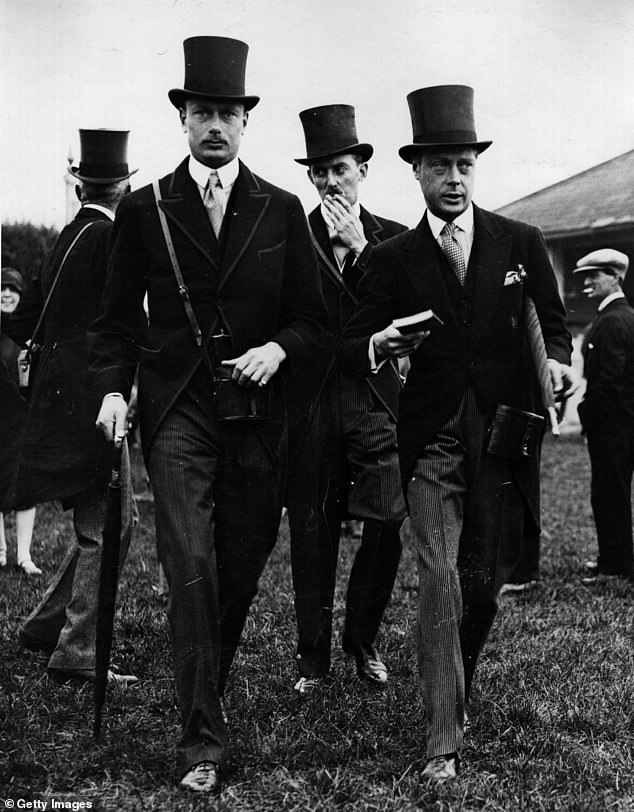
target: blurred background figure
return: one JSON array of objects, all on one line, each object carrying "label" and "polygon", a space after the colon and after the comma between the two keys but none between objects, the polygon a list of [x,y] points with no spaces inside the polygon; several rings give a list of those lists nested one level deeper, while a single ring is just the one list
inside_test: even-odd
[{"label": "blurred background figure", "polygon": [[621,286],[630,262],[626,254],[607,248],[594,251],[579,259],[573,273],[584,275],[584,293],[598,303],[598,311],[586,334],[582,348],[587,385],[584,397],[578,408],[579,417],[587,437],[591,468],[591,503],[597,532],[598,560],[586,562],[587,577],[583,580],[588,583],[600,576],[621,576],[629,578],[634,577],[634,553],[632,539],[631,485],[634,468],[634,310],[627,302]]},{"label": "blurred background figure", "polygon": [[[0,331],[0,357],[2,369],[0,377],[0,399],[2,403],[0,415],[0,505],[2,505],[13,473],[16,456],[16,446],[19,442],[25,423],[29,403],[19,389],[17,365],[20,348],[4,331],[11,315],[17,309],[24,287],[24,280],[19,271],[12,268],[3,268],[1,272],[1,285],[0,304],[2,333]],[[41,575],[41,571],[31,559],[31,546],[35,515],[35,506],[27,509],[15,511],[15,519],[17,543],[16,568],[28,576]],[[4,513],[0,512],[0,569],[7,565],[7,548],[4,519]]]}]

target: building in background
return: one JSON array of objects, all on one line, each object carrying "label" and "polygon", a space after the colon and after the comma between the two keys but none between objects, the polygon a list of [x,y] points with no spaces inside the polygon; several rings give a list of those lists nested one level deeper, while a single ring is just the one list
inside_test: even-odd
[{"label": "building in background", "polygon": [[[581,375],[583,364],[580,350],[584,331],[596,312],[596,303],[583,294],[583,274],[572,275],[572,270],[580,257],[596,249],[608,247],[624,252],[630,259],[630,267],[634,266],[634,149],[612,159],[497,209],[499,214],[538,226],[544,235],[568,313],[568,322],[573,338],[573,363]],[[566,422],[570,428],[579,428],[576,406],[582,397],[582,391],[566,406]],[[629,274],[624,281],[624,292],[630,303],[634,305],[634,274]]]}]

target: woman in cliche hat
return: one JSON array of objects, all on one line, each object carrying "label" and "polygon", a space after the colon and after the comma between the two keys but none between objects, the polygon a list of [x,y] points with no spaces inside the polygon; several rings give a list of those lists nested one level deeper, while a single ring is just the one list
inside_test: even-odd
[{"label": "woman in cliche hat", "polygon": [[[20,392],[18,384],[17,361],[20,348],[8,335],[0,334],[0,383],[2,410],[0,445],[0,507],[4,498],[14,467],[16,445],[20,439],[26,418],[28,403]],[[30,551],[35,515],[35,506],[24,510],[15,510],[15,517],[17,544],[16,568],[28,576],[41,575],[41,571],[32,560]],[[1,272],[1,291],[0,308],[3,319],[7,319],[16,309],[24,289],[24,281],[20,272],[12,268],[3,268]],[[7,548],[4,521],[4,514],[0,511],[0,569],[7,565]]]}]

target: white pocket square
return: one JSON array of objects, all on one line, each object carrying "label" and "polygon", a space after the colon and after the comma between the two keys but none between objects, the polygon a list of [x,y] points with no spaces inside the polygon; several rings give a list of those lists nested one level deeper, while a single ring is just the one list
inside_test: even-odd
[{"label": "white pocket square", "polygon": [[526,276],[526,273],[523,266],[520,264],[518,264],[517,268],[508,272],[507,270],[504,281],[504,286],[508,286],[518,284],[522,284]]}]

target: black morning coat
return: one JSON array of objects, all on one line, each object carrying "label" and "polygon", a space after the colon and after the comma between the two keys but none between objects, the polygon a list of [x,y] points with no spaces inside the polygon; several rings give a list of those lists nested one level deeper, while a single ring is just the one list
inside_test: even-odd
[{"label": "black morning coat", "polygon": [[[308,219],[321,277],[321,284],[328,314],[328,324],[325,340],[321,350],[311,365],[303,369],[294,377],[291,404],[291,446],[301,443],[311,419],[314,410],[335,366],[335,351],[347,323],[353,314],[357,303],[357,289],[346,284],[339,269],[331,244],[325,222],[319,206],[309,214]],[[360,218],[368,244],[357,258],[354,269],[360,278],[366,273],[372,248],[380,242],[406,230],[405,225],[374,215],[361,206]],[[378,375],[367,376],[367,383],[379,401],[396,420],[401,383],[396,365],[388,364],[383,367]]]},{"label": "black morning coat", "polygon": [[98,313],[104,284],[113,223],[104,212],[84,206],[64,229],[10,319],[6,332],[21,346],[30,338],[63,257],[80,230],[89,222],[91,226],[81,236],[67,259],[45,315],[44,326],[38,337],[44,348],[37,364],[25,430],[18,455],[16,479],[8,500],[12,508],[21,508],[56,499],[71,505],[72,498],[106,476],[110,465],[111,451],[95,424],[99,403],[94,394],[88,368],[87,329]]},{"label": "black morning coat", "polygon": [[[345,333],[339,349],[340,361],[351,374],[366,375],[369,369],[368,337],[389,325],[393,319],[431,308],[445,325],[433,325],[430,335],[410,357],[411,367],[399,404],[398,435],[402,475],[406,483],[423,448],[456,409],[468,384],[473,385],[493,418],[498,403],[531,411],[536,411],[534,376],[527,354],[523,324],[523,297],[525,291],[534,299],[549,357],[565,364],[570,364],[571,341],[557,284],[541,233],[535,228],[474,207],[474,239],[468,269],[473,284],[453,289],[448,265],[424,215],[417,227],[373,248],[369,268],[359,291],[360,304]],[[518,482],[526,497],[535,525],[539,525],[539,468],[537,458],[513,463]]]},{"label": "black morning coat", "polygon": [[[280,344],[288,355],[271,382],[272,408],[279,421],[266,421],[262,431],[286,430],[285,381],[289,368],[309,362],[319,349],[326,317],[316,263],[304,212],[297,197],[255,176],[241,161],[223,224],[224,250],[221,257],[206,211],[185,159],[174,172],[160,180],[162,203],[193,309],[206,340],[221,328],[231,336],[234,357],[271,340]],[[127,196],[120,205],[113,234],[112,252],[102,314],[91,330],[91,363],[99,396],[118,391],[128,398],[138,363],[139,419],[144,450],[147,455],[157,428],[203,361],[178,291],[150,185]],[[149,324],[138,330],[147,291]]]}]

